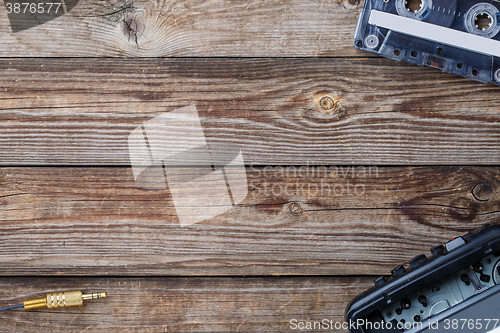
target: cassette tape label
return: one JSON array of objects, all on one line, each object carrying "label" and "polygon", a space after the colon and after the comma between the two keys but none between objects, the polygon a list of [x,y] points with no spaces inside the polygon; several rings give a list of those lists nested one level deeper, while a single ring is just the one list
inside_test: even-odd
[{"label": "cassette tape label", "polygon": [[404,61],[414,64],[436,68],[446,72],[467,77],[478,81],[500,85],[500,1],[484,2],[468,0],[366,0],[363,10],[360,15],[355,34],[355,45],[360,49],[378,54],[391,59]]},{"label": "cassette tape label", "polygon": [[490,39],[469,33],[467,33],[427,23],[422,21],[418,21],[388,13],[372,10],[369,19],[369,23],[373,25],[412,36],[469,50],[488,55],[494,55],[500,58],[500,41]]}]

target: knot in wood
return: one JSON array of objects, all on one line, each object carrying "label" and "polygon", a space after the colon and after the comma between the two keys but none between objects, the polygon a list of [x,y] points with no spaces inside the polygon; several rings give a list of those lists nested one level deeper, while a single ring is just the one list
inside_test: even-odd
[{"label": "knot in wood", "polygon": [[328,96],[326,96],[321,98],[319,103],[323,110],[330,110],[334,108],[336,104],[334,100],[330,97]]},{"label": "knot in wood", "polygon": [[492,195],[494,191],[491,185],[487,183],[479,183],[474,186],[474,187],[472,191],[472,194],[475,199],[479,201],[488,201]]},{"label": "knot in wood", "polygon": [[293,214],[297,214],[301,213],[302,209],[301,209],[300,205],[299,205],[296,203],[292,203],[290,206],[290,212]]}]

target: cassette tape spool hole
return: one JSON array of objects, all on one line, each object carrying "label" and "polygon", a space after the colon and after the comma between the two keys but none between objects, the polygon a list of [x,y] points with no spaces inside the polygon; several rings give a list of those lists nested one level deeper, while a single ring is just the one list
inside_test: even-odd
[{"label": "cassette tape spool hole", "polygon": [[432,8],[432,0],[396,0],[395,6],[397,11],[399,15],[405,17],[419,20],[423,20],[428,15],[430,11],[429,9]]},{"label": "cassette tape spool hole", "polygon": [[411,13],[416,13],[420,11],[424,8],[424,2],[421,0],[406,0],[404,2],[406,10],[407,10]]},{"label": "cassette tape spool hole", "polygon": [[500,22],[498,22],[498,18],[500,14],[500,11],[494,6],[488,3],[478,3],[470,8],[465,17],[465,26],[468,32],[477,35],[488,38],[491,38],[497,35],[500,31]]},{"label": "cassette tape spool hole", "polygon": [[493,23],[493,19],[489,13],[483,12],[484,13],[479,13],[475,15],[474,23],[476,27],[480,30],[484,31],[492,27]]},{"label": "cassette tape spool hole", "polygon": [[395,0],[395,7],[398,14],[399,15],[404,17],[439,25],[445,27],[450,27],[454,21],[457,8],[457,0]]}]

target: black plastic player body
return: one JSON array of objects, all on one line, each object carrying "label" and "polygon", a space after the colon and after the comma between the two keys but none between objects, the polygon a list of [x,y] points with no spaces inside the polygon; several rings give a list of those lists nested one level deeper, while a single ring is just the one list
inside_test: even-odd
[{"label": "black plastic player body", "polygon": [[376,286],[360,294],[349,303],[346,310],[346,321],[351,333],[369,333],[402,332],[396,326],[391,329],[384,328],[378,329],[366,328],[367,325],[355,325],[351,323],[364,322],[384,322],[380,311],[403,300],[409,296],[416,293],[449,276],[478,262],[489,255],[500,253],[500,225],[483,227],[480,231],[455,238],[442,246],[438,246],[432,249],[433,256],[428,260],[422,255],[415,257],[410,263],[410,268],[405,271],[399,267],[395,269],[387,280],[380,278],[375,281]]}]

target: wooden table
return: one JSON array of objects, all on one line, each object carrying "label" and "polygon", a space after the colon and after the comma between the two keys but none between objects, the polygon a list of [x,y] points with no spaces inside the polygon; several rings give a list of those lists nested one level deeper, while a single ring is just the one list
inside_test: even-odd
[{"label": "wooden table", "polygon": [[[356,0],[340,1],[211,1],[81,0],[71,12],[43,25],[13,34],[5,10],[0,12],[0,307],[51,292],[76,289],[108,292],[109,298],[86,303],[83,307],[33,311],[13,310],[0,313],[0,332],[292,332],[291,320],[306,323],[325,319],[341,323],[348,300],[370,286],[375,277],[453,237],[500,219],[500,133],[499,88],[424,68],[372,56],[353,49],[353,33],[362,4]],[[192,225],[180,226],[168,190],[145,190],[134,183],[126,139],[134,128],[154,117],[187,105],[196,105],[207,142],[238,145],[244,155],[250,192],[243,202],[222,215]],[[303,173],[280,173],[281,167],[292,166]],[[335,190],[314,192],[324,184]]]}]

